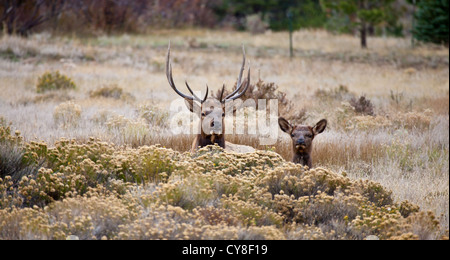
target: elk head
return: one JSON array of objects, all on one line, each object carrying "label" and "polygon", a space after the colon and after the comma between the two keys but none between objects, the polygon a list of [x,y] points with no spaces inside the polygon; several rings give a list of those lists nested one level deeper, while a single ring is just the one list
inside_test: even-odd
[{"label": "elk head", "polygon": [[225,131],[224,126],[225,113],[226,109],[233,102],[229,102],[239,98],[245,94],[250,84],[250,67],[248,70],[248,77],[246,81],[242,82],[242,77],[246,60],[244,47],[243,50],[243,61],[238,78],[236,89],[231,93],[225,97],[223,97],[225,88],[224,84],[219,98],[208,97],[209,87],[206,85],[206,93],[203,98],[199,98],[191,89],[187,81],[185,83],[188,90],[191,95],[186,95],[179,91],[175,85],[172,74],[172,67],[170,57],[170,42],[169,44],[166,65],[166,74],[169,84],[174,91],[185,100],[186,105],[191,112],[200,115],[200,125],[201,133],[196,138],[192,146],[192,150],[209,145],[217,144],[223,148],[225,148],[225,142],[224,135]]},{"label": "elk head", "polygon": [[292,162],[301,164],[310,168],[312,167],[311,153],[312,149],[312,143],[315,137],[316,136],[324,131],[327,125],[327,120],[323,119],[318,122],[315,126],[297,125],[292,125],[285,119],[280,116],[278,120],[281,130],[287,133],[291,136],[293,148],[294,156]]}]

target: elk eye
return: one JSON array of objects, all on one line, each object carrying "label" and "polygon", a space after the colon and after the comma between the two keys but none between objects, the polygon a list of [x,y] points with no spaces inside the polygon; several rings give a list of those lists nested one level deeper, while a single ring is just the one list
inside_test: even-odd
[{"label": "elk eye", "polygon": [[203,117],[207,115],[204,113],[202,113],[201,116],[203,116]]},{"label": "elk eye", "polygon": [[294,137],[296,135],[292,134],[291,133],[291,137]]},{"label": "elk eye", "polygon": [[225,117],[225,113],[222,113],[222,117]]},{"label": "elk eye", "polygon": [[305,136],[308,138],[312,138],[312,135],[309,134]]}]

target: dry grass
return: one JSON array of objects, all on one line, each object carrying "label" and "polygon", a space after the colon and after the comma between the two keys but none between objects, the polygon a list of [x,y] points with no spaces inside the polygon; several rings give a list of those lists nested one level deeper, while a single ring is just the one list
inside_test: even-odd
[{"label": "dry grass", "polygon": [[[409,200],[425,210],[431,210],[440,218],[442,227],[448,230],[449,222],[449,112],[449,86],[448,49],[437,46],[422,46],[411,50],[408,40],[391,38],[369,38],[369,50],[360,50],[358,39],[350,36],[337,36],[321,31],[301,31],[295,33],[296,59],[288,59],[288,38],[286,33],[269,33],[254,36],[246,33],[192,30],[188,31],[161,31],[152,35],[104,37],[83,39],[75,38],[56,39],[44,34],[25,39],[10,37],[0,38],[0,116],[12,124],[13,129],[20,130],[26,141],[44,141],[52,145],[62,137],[87,142],[93,137],[119,145],[134,147],[157,144],[182,152],[190,150],[193,135],[172,135],[163,119],[152,116],[152,122],[142,112],[142,107],[154,107],[156,111],[168,111],[170,102],[178,96],[169,89],[164,72],[167,41],[172,40],[175,83],[182,88],[185,78],[197,90],[202,90],[206,83],[216,91],[225,82],[228,88],[234,85],[241,60],[240,45],[245,44],[248,57],[251,61],[253,83],[258,79],[276,83],[294,105],[294,111],[306,111],[306,124],[312,124],[325,117],[329,122],[327,130],[314,141],[313,164],[339,172],[345,172],[352,179],[367,179],[377,181],[392,192],[396,201]],[[73,80],[78,89],[41,95],[36,93],[37,78],[47,71],[59,71]],[[288,161],[292,156],[290,138],[280,131],[278,142],[272,146],[260,146],[256,135],[228,135],[227,141],[252,146],[259,149],[275,151]],[[62,127],[54,118],[55,107],[68,100],[81,109],[80,118],[73,127]],[[91,97],[90,93],[105,86],[119,86],[124,92],[133,96],[136,100]],[[372,102],[375,116],[361,115],[352,110],[349,101],[363,95]],[[199,44],[199,48],[189,48],[189,43],[194,37]],[[338,94],[340,85],[347,91],[345,95]]]}]

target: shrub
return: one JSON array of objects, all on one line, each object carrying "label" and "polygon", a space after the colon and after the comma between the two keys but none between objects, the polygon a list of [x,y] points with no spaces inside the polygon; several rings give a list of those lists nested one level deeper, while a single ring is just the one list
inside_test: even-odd
[{"label": "shrub", "polygon": [[413,112],[402,113],[400,112],[393,116],[392,115],[392,120],[394,125],[399,128],[412,129],[421,129],[428,130],[431,125],[431,123],[433,118],[433,114],[431,110],[427,109],[422,112],[413,111]]},{"label": "shrub", "polygon": [[37,93],[41,93],[49,91],[58,90],[69,90],[74,89],[77,87],[76,86],[72,79],[62,74],[58,71],[54,72],[49,72],[45,73],[40,77],[39,77],[37,85]]},{"label": "shrub", "polygon": [[325,102],[327,102],[335,100],[340,102],[343,101],[347,101],[354,97],[353,93],[349,91],[348,87],[344,85],[340,85],[339,87],[332,89],[327,90],[321,89],[316,90],[314,94],[314,96]]},{"label": "shrub", "polygon": [[[293,109],[294,105],[287,97],[287,94],[279,90],[278,91],[279,86],[272,82],[265,82],[259,78],[258,82],[251,84],[245,93],[241,98],[244,102],[248,99],[253,99],[255,102],[257,110],[258,108],[258,100],[263,99],[267,100],[276,99],[278,100],[278,108],[279,114],[285,115],[283,116],[292,122],[296,123],[296,122],[300,123],[304,121],[307,117],[305,109],[301,109],[300,112]],[[216,92],[217,93],[213,96],[218,99],[221,93],[221,89]],[[224,96],[232,93],[225,89]],[[233,87],[236,88],[236,86]]]},{"label": "shrub", "polygon": [[106,121],[106,125],[109,131],[121,139],[119,141],[123,143],[130,144],[134,147],[137,147],[143,145],[148,136],[151,132],[148,125],[143,118],[139,118],[135,120],[127,118],[121,115],[113,115]]},{"label": "shrub", "polygon": [[89,96],[92,98],[97,98],[101,97],[106,98],[112,98],[118,100],[130,101],[134,101],[135,100],[134,96],[129,93],[123,91],[123,89],[118,86],[119,85],[113,84],[111,85],[104,86],[96,90],[92,91],[89,92]]},{"label": "shrub", "polygon": [[53,116],[54,118],[55,124],[61,127],[65,128],[74,127],[78,126],[79,122],[80,122],[82,110],[80,106],[76,104],[71,101],[60,104],[56,107],[55,107]]},{"label": "shrub", "polygon": [[34,98],[29,101],[25,100],[22,102],[25,106],[28,102],[32,101],[30,102],[34,103],[43,103],[54,102],[58,102],[60,103],[69,101],[74,99],[70,95],[64,92],[52,92],[44,94],[35,96]]},{"label": "shrub", "polygon": [[[288,106],[290,102],[286,97],[286,93],[282,92],[278,90],[278,86],[273,82],[269,83],[263,81],[263,80],[259,79],[257,83],[251,84],[250,85],[245,93],[241,98],[244,101],[248,99],[254,99],[257,106],[258,104],[258,99],[279,99],[279,105],[283,107],[284,106]],[[215,93],[214,97],[218,99],[221,93],[221,89]],[[225,97],[232,92],[225,90],[223,96]],[[237,87],[235,83],[234,89]],[[244,79],[243,84],[246,84]]]},{"label": "shrub", "polygon": [[10,177],[12,182],[15,184],[24,176],[35,174],[37,170],[36,169],[37,166],[27,161],[25,157],[25,151],[23,141],[23,137],[20,136],[20,132],[16,131],[12,136],[10,127],[6,125],[4,119],[0,117],[0,178]]},{"label": "shrub", "polygon": [[63,139],[51,147],[44,143],[31,142],[27,143],[11,133],[8,128],[0,127],[0,143],[10,143],[19,142],[25,162],[32,164],[41,163],[37,174],[28,173],[15,183],[10,176],[0,177],[0,239],[64,239],[70,236],[76,236],[81,239],[345,239],[363,239],[369,236],[376,236],[381,239],[435,239],[444,233],[439,229],[439,222],[432,213],[420,211],[418,207],[408,202],[394,203],[390,191],[373,181],[354,180],[324,168],[307,169],[302,166],[284,161],[278,154],[268,151],[258,151],[246,154],[228,153],[218,146],[204,147],[194,154],[177,152],[157,146],[144,146],[137,149],[110,144],[93,139],[85,143]]},{"label": "shrub", "polygon": [[101,109],[91,117],[90,120],[95,123],[101,125],[105,125],[108,120],[115,115],[114,114],[112,111],[104,109]]},{"label": "shrub", "polygon": [[374,116],[373,106],[370,100],[368,99],[364,96],[360,96],[360,98],[359,99],[353,98],[352,97],[349,103],[350,103],[350,105],[354,107],[354,111],[360,114]]},{"label": "shrub", "polygon": [[28,163],[24,157],[24,152],[23,148],[12,143],[0,143],[0,179],[10,175],[12,182],[17,183],[23,176],[34,175],[37,171],[36,166]]},{"label": "shrub", "polygon": [[167,128],[169,125],[169,113],[151,105],[140,105],[138,109],[138,113],[141,118],[145,119],[146,122],[153,127],[162,128]]}]

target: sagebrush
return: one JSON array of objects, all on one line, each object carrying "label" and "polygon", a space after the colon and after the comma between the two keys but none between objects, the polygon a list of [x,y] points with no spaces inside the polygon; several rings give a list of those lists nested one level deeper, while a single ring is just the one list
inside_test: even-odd
[{"label": "sagebrush", "polygon": [[157,146],[145,146],[138,149],[119,147],[93,139],[85,144],[62,139],[53,149],[44,143],[26,143],[16,136],[11,135],[8,127],[1,127],[0,143],[16,146],[23,154],[28,165],[42,165],[39,170],[21,177],[19,181],[12,181],[13,172],[2,173],[0,181],[0,239],[65,239],[70,236],[76,236],[82,239],[364,239],[371,234],[383,239],[437,239],[445,235],[433,213],[420,211],[418,207],[406,201],[398,203],[393,200],[390,192],[374,181],[353,180],[324,168],[308,170],[300,166],[285,161],[276,153],[264,151],[246,154],[230,154],[215,146],[204,147],[194,154],[177,152]]}]

